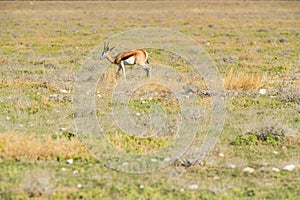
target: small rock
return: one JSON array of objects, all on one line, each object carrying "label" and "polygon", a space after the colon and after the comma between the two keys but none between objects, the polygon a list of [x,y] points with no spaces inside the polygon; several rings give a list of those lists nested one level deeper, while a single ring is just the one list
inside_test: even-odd
[{"label": "small rock", "polygon": [[60,93],[64,94],[68,94],[70,92],[64,89],[62,89],[61,88]]},{"label": "small rock", "polygon": [[266,94],[266,89],[260,89],[259,92],[259,94],[264,94],[262,95]]},{"label": "small rock", "polygon": [[178,191],[183,192],[184,192],[184,189],[182,188]]},{"label": "small rock", "polygon": [[254,172],[254,169],[250,167],[247,167],[243,169],[243,172],[247,172],[250,173]]},{"label": "small rock", "polygon": [[219,153],[218,156],[220,157],[224,157],[224,154],[223,153]]},{"label": "small rock", "polygon": [[122,166],[128,166],[130,164],[128,162],[124,162],[123,164],[122,162]]},{"label": "small rock", "polygon": [[82,188],[82,184],[79,184],[78,182],[77,187],[78,188]]},{"label": "small rock", "polygon": [[7,118],[5,119],[10,120],[10,117],[8,116],[5,117]]},{"label": "small rock", "polygon": [[55,98],[59,96],[56,94],[50,94],[49,98],[50,97],[51,98]]},{"label": "small rock", "polygon": [[281,171],[277,168],[273,167],[272,170],[272,171],[277,172]]},{"label": "small rock", "polygon": [[289,164],[291,165],[287,165],[283,167],[283,170],[290,171],[292,171],[297,167],[293,164]]},{"label": "small rock", "polygon": [[157,162],[157,159],[153,158],[149,160],[152,162]]},{"label": "small rock", "polygon": [[198,189],[198,185],[196,184],[191,184],[193,185],[189,185],[188,188],[190,190],[197,190]]},{"label": "small rock", "polygon": [[66,131],[68,129],[63,127],[62,127],[58,130],[62,131]]},{"label": "small rock", "polygon": [[169,162],[171,159],[167,157],[166,158],[165,157],[163,161],[165,162]]},{"label": "small rock", "polygon": [[64,172],[66,171],[66,168],[61,168],[61,171]]},{"label": "small rock", "polygon": [[148,98],[149,102],[150,101],[154,99],[151,97]]},{"label": "small rock", "polygon": [[272,153],[277,155],[279,153],[276,151],[272,151],[274,152]]},{"label": "small rock", "polygon": [[67,162],[67,164],[73,164],[73,159],[69,159],[65,162]]},{"label": "small rock", "polygon": [[78,174],[80,172],[78,170],[74,170],[73,173],[74,174]]},{"label": "small rock", "polygon": [[237,167],[233,164],[229,164],[229,166],[228,167],[233,169]]},{"label": "small rock", "polygon": [[142,189],[144,188],[144,185],[140,185],[139,188]]},{"label": "small rock", "polygon": [[281,38],[280,37],[279,42],[282,43],[286,42],[286,39],[285,38]]},{"label": "small rock", "polygon": [[138,111],[136,114],[136,116],[140,116],[141,115]]},{"label": "small rock", "polygon": [[144,100],[143,99],[142,104],[145,104],[147,102]]}]

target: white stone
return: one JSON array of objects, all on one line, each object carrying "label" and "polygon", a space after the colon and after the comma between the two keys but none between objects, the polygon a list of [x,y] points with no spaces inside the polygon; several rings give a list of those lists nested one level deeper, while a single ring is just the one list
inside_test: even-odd
[{"label": "white stone", "polygon": [[139,188],[142,189],[144,188],[144,185],[140,185]]},{"label": "white stone", "polygon": [[69,93],[70,92],[64,89],[62,89],[61,88],[60,93],[65,94]]},{"label": "white stone", "polygon": [[69,159],[65,162],[67,162],[67,164],[73,164],[73,159]]},{"label": "white stone", "polygon": [[229,168],[232,168],[233,169],[237,167],[233,164],[229,164]]},{"label": "white stone", "polygon": [[140,116],[141,115],[138,111],[136,114],[136,116]]},{"label": "white stone", "polygon": [[74,174],[78,174],[80,172],[78,170],[74,170],[73,173]]},{"label": "white stone", "polygon": [[61,168],[61,171],[64,172],[66,171],[66,168]]},{"label": "white stone", "polygon": [[279,153],[277,151],[273,151],[273,153],[277,155]]},{"label": "white stone", "polygon": [[283,170],[290,171],[292,171],[297,167],[293,164],[289,164],[291,165],[287,165],[283,167]]},{"label": "white stone", "polygon": [[82,184],[78,183],[77,186],[77,188],[82,188]]},{"label": "white stone", "polygon": [[243,172],[247,172],[250,173],[254,172],[254,169],[250,167],[247,167],[243,169]]},{"label": "white stone", "polygon": [[193,185],[189,185],[188,188],[190,190],[197,190],[198,189],[198,185],[196,184],[191,184]]},{"label": "white stone", "polygon": [[267,91],[265,90],[267,89],[263,89],[263,88],[259,90],[259,94],[266,94]]},{"label": "white stone", "polygon": [[273,167],[272,170],[272,171],[277,172],[281,171],[277,168]]},{"label": "white stone", "polygon": [[220,157],[224,157],[224,154],[223,153],[219,153],[218,156]]}]

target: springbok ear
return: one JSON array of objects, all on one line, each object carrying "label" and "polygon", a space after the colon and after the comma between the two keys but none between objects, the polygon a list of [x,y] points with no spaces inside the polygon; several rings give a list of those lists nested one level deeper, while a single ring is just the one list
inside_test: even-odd
[{"label": "springbok ear", "polygon": [[113,47],[108,50],[112,50],[116,47]]}]

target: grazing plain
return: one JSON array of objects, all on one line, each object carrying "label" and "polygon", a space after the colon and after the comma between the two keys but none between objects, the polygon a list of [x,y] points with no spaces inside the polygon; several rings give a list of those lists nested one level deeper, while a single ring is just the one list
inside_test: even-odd
[{"label": "grazing plain", "polygon": [[[300,2],[295,1],[241,2],[156,1],[48,2],[8,2],[0,1],[0,173],[0,199],[50,198],[55,199],[298,199],[300,195],[300,13]],[[212,152],[200,162],[191,166],[188,154],[166,168],[151,173],[135,174],[120,172],[109,168],[92,156],[76,134],[73,109],[73,94],[76,77],[86,59],[96,47],[102,47],[103,41],[113,35],[137,27],[160,27],[179,31],[191,38],[205,49],[214,62],[223,80],[226,93],[226,117],[222,133]],[[175,116],[170,122],[174,121],[180,111],[178,103],[168,89],[154,85],[133,94],[129,104],[133,119],[142,124],[148,122],[138,119],[140,115],[149,114],[150,105],[159,104],[164,106],[167,113]],[[163,50],[148,49],[150,63],[154,67],[162,64],[170,66],[182,74],[191,86],[190,90],[199,100],[199,106],[210,113],[211,96],[202,83],[183,59]],[[137,153],[145,153],[168,145],[169,136],[156,139],[129,136],[117,129],[104,135],[112,144],[125,151]],[[116,66],[111,65],[103,77],[99,77],[99,83],[95,94],[98,123],[111,119],[102,116],[111,113],[109,99],[115,83]],[[209,124],[209,118],[203,118],[201,131],[205,134],[205,124]],[[136,67],[127,67],[128,72]],[[110,123],[103,124],[109,128]]]}]

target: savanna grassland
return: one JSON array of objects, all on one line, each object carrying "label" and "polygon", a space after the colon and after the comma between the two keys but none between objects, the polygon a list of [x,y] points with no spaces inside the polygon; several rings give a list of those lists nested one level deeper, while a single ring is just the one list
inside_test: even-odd
[{"label": "savanna grassland", "polygon": [[[298,199],[300,195],[300,14],[300,3],[296,1],[239,2],[157,1],[49,2],[8,2],[0,1],[0,199],[152,199]],[[223,80],[226,93],[226,117],[222,133],[212,152],[201,162],[191,165],[188,154],[166,168],[152,173],[132,174],[117,171],[109,168],[92,156],[78,137],[74,123],[73,102],[73,95],[76,76],[85,60],[95,48],[103,45],[103,41],[112,35],[137,27],[161,27],[179,31],[191,38],[206,50],[215,64]],[[129,103],[133,118],[139,123],[138,117],[144,113],[148,114],[152,104],[159,103],[164,106],[167,113],[173,113],[175,117],[180,111],[178,103],[166,88],[152,85],[141,92],[134,93]],[[209,110],[211,98],[202,81],[196,78],[186,62],[180,58],[162,50],[148,49],[150,63],[169,65],[179,71],[191,85],[190,92],[197,96],[200,105]],[[112,144],[125,151],[137,153],[145,153],[168,145],[168,137],[141,139],[128,135],[120,130],[115,130],[105,135]],[[104,76],[100,78],[95,94],[99,123],[104,120],[102,113],[110,113],[110,93],[115,83],[116,66],[111,65]],[[203,119],[202,124],[209,124],[209,119]],[[104,125],[110,128],[110,123]],[[114,119],[104,118],[108,121]]]}]

